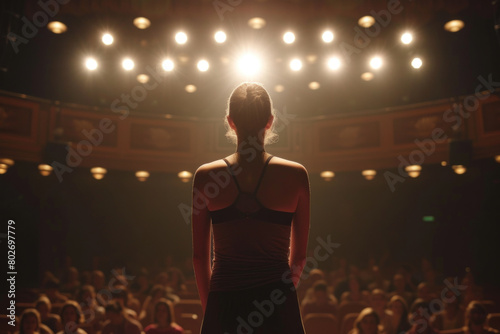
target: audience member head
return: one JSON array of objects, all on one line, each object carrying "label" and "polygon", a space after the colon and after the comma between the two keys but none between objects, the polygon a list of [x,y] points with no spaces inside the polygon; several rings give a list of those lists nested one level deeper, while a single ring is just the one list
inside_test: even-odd
[{"label": "audience member head", "polygon": [[153,301],[159,300],[161,298],[166,298],[167,296],[167,291],[165,287],[162,285],[158,284],[152,287],[150,294]]},{"label": "audience member head", "polygon": [[76,333],[77,326],[82,323],[84,319],[82,311],[78,303],[72,300],[67,300],[64,304],[61,309],[60,314],[65,333]]},{"label": "audience member head", "polygon": [[322,280],[317,280],[319,281],[314,282],[313,287],[314,298],[316,302],[321,303],[326,303],[328,300],[328,287],[326,281]]},{"label": "audience member head", "polygon": [[105,313],[106,317],[110,322],[113,325],[120,325],[125,317],[125,316],[122,305],[117,301],[111,301],[106,305],[105,309]]},{"label": "audience member head", "polygon": [[384,291],[380,289],[374,289],[371,294],[370,299],[370,301],[371,307],[378,311],[380,310],[384,310],[386,308],[387,300],[386,295]]},{"label": "audience member head", "polygon": [[46,318],[50,313],[52,306],[50,299],[45,295],[41,295],[37,300],[35,303],[35,307],[39,313],[41,318]]},{"label": "audience member head", "polygon": [[483,305],[478,301],[473,301],[468,304],[466,309],[465,316],[465,323],[466,327],[470,328],[471,326],[478,327],[483,327],[486,322],[487,312]]},{"label": "audience member head", "polygon": [[164,298],[160,298],[155,304],[154,311],[154,323],[159,324],[170,325],[174,322],[175,322],[172,303],[168,300]]},{"label": "audience member head", "polygon": [[359,314],[354,323],[354,328],[358,334],[376,334],[379,332],[378,327],[380,323],[380,320],[378,315],[373,308],[369,307],[362,310]]},{"label": "audience member head", "polygon": [[91,277],[92,285],[96,291],[99,291],[105,287],[105,276],[103,272],[99,270],[94,270],[92,273],[92,279]]},{"label": "audience member head", "polygon": [[421,298],[417,298],[414,302],[411,309],[411,313],[409,318],[410,322],[413,326],[416,326],[417,332],[421,333],[422,332],[430,327],[429,321],[431,314],[428,302]]},{"label": "audience member head", "polygon": [[396,274],[395,276],[394,274],[393,281],[394,287],[396,292],[401,292],[405,291],[406,287],[406,281],[403,275],[401,274]]},{"label": "audience member head", "polygon": [[20,327],[19,333],[22,334],[30,334],[35,333],[40,331],[40,327],[41,319],[39,312],[36,309],[32,308],[28,308],[23,311],[20,318]]}]

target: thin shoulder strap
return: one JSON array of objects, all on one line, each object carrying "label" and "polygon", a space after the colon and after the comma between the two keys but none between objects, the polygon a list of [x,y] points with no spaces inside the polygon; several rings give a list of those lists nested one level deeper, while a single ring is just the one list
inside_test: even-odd
[{"label": "thin shoulder strap", "polygon": [[230,164],[227,159],[224,158],[223,160],[224,160],[228,167],[229,171],[233,178],[235,182],[236,186],[238,190],[238,192],[241,192],[239,184],[231,167]]},{"label": "thin shoulder strap", "polygon": [[253,194],[255,196],[257,193],[260,186],[262,180],[265,173],[265,171],[269,163],[269,162],[273,156],[271,154],[267,159],[264,165],[262,172],[258,181],[258,183],[256,188]]}]

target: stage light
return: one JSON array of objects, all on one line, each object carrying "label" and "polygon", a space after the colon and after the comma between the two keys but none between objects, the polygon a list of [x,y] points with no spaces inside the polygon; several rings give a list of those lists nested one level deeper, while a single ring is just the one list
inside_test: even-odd
[{"label": "stage light", "polygon": [[183,32],[179,32],[175,35],[175,39],[178,44],[182,45],[186,43],[188,39],[187,34]]},{"label": "stage light", "polygon": [[151,24],[150,20],[144,17],[138,17],[134,19],[133,23],[137,28],[142,29],[147,29]]},{"label": "stage light", "polygon": [[418,69],[422,67],[423,63],[421,59],[417,57],[412,60],[411,64],[413,68]]},{"label": "stage light", "polygon": [[142,182],[146,181],[149,176],[150,176],[149,172],[145,171],[137,171],[135,174],[135,175],[140,182]]},{"label": "stage light", "polygon": [[446,165],[447,167],[447,162],[446,161],[442,161],[441,164],[441,166],[445,167]]},{"label": "stage light", "polygon": [[10,167],[14,165],[14,160],[5,158],[1,159],[0,160],[0,174],[5,174]]},{"label": "stage light", "polygon": [[182,182],[186,183],[189,182],[192,176],[192,173],[188,171],[182,171],[178,173],[178,177],[180,178]]},{"label": "stage light", "polygon": [[52,21],[47,24],[47,28],[52,32],[56,34],[60,34],[65,32],[66,30],[67,32],[67,27],[64,23],[57,21]]},{"label": "stage light", "polygon": [[467,170],[465,166],[461,165],[453,165],[452,168],[456,174],[460,175],[465,173]]},{"label": "stage light", "polygon": [[360,173],[365,177],[366,180],[373,180],[377,173],[376,170],[364,170]]},{"label": "stage light", "polygon": [[148,82],[150,78],[148,75],[144,74],[139,74],[136,79],[137,79],[138,82],[144,84]]},{"label": "stage light", "polygon": [[205,72],[209,69],[209,65],[208,61],[204,60],[200,60],[197,64],[198,71]]},{"label": "stage light", "polygon": [[500,163],[500,155],[497,155],[494,157],[496,162],[499,163]]},{"label": "stage light", "polygon": [[292,44],[295,40],[295,35],[291,32],[287,32],[283,35],[283,39],[286,44]]},{"label": "stage light", "polygon": [[411,43],[413,39],[413,37],[411,33],[405,32],[407,33],[402,34],[401,39],[401,41],[402,43],[407,45]]},{"label": "stage light", "polygon": [[101,39],[103,43],[103,44],[107,45],[111,45],[114,41],[114,39],[112,35],[108,33],[104,33],[106,34],[103,34]]},{"label": "stage light", "polygon": [[306,56],[306,60],[311,64],[314,64],[315,63],[317,59],[317,55],[313,54],[310,54]]},{"label": "stage light", "polygon": [[361,79],[364,81],[368,81],[366,82],[373,80],[374,76],[373,73],[369,72],[366,72],[361,75]]},{"label": "stage light", "polygon": [[308,85],[309,89],[314,90],[318,90],[320,87],[320,83],[315,81],[308,83]]},{"label": "stage light", "polygon": [[93,167],[95,168],[91,168],[91,170],[90,170],[93,176],[96,180],[100,180],[104,177],[107,172],[108,171],[104,168],[100,167]]},{"label": "stage light", "polygon": [[290,63],[290,67],[292,70],[293,71],[298,71],[302,68],[302,64],[301,60],[297,59],[293,59]]},{"label": "stage light", "polygon": [[328,67],[333,70],[338,70],[340,68],[341,64],[340,59],[336,57],[330,57],[328,61]]},{"label": "stage light", "polygon": [[39,164],[38,167],[38,169],[40,173],[42,176],[46,176],[50,175],[53,169],[52,166],[51,166],[47,164]]},{"label": "stage light", "polygon": [[285,89],[285,87],[283,85],[279,84],[275,86],[274,89],[277,93],[282,93]]},{"label": "stage light", "polygon": [[191,93],[192,93],[196,92],[197,88],[195,85],[189,84],[190,85],[186,85],[185,88],[186,92]]},{"label": "stage light", "polygon": [[258,17],[254,17],[249,20],[248,23],[249,26],[254,29],[262,29],[266,24],[266,23],[265,19]]},{"label": "stage light", "polygon": [[331,43],[333,41],[334,37],[334,35],[332,31],[326,30],[328,31],[324,31],[322,35],[322,40],[326,43]]},{"label": "stage light", "polygon": [[371,16],[362,16],[358,21],[358,23],[361,27],[368,28],[375,24],[375,19]]},{"label": "stage light", "polygon": [[227,38],[227,35],[222,31],[217,31],[214,36],[215,41],[220,44],[225,42]]},{"label": "stage light", "polygon": [[165,59],[164,61],[163,59],[162,66],[163,70],[169,72],[173,70],[174,69],[174,65],[173,61],[169,59]]},{"label": "stage light", "polygon": [[85,60],[85,65],[88,70],[92,71],[96,69],[97,69],[98,65],[97,61],[93,58],[90,57]]},{"label": "stage light", "polygon": [[407,172],[410,177],[415,178],[419,176],[422,168],[420,165],[410,165],[405,167],[405,171]]},{"label": "stage light", "polygon": [[334,178],[335,174],[333,171],[323,171],[320,173],[320,177],[323,178],[324,181],[330,181]]},{"label": "stage light", "polygon": [[248,76],[256,75],[259,71],[261,66],[260,60],[255,55],[251,54],[246,54],[239,59],[238,64],[238,68],[240,72]]},{"label": "stage light", "polygon": [[465,25],[463,21],[461,20],[451,20],[444,25],[444,29],[451,32],[457,32],[464,28]]},{"label": "stage light", "polygon": [[379,57],[373,57],[370,61],[370,66],[374,69],[380,69],[382,66],[382,59]]},{"label": "stage light", "polygon": [[129,58],[127,58],[122,61],[122,67],[127,71],[129,71],[133,69],[135,65],[133,61]]}]

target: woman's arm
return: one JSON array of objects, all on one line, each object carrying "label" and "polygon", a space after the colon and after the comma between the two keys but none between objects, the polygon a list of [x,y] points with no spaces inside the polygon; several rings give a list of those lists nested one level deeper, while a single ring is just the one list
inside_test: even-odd
[{"label": "woman's arm", "polygon": [[192,231],[193,253],[193,263],[195,278],[197,283],[198,291],[202,303],[203,311],[205,313],[209,290],[209,284],[211,276],[210,251],[211,230],[210,217],[206,203],[206,199],[202,192],[206,174],[201,166],[195,173],[193,183],[192,212]]},{"label": "woman's arm", "polygon": [[298,175],[297,179],[299,183],[299,190],[296,211],[292,222],[291,231],[291,239],[289,264],[292,272],[292,280],[295,287],[297,287],[304,267],[306,262],[307,245],[308,241],[310,222],[310,190],[308,174],[306,169],[302,166],[298,170]]}]

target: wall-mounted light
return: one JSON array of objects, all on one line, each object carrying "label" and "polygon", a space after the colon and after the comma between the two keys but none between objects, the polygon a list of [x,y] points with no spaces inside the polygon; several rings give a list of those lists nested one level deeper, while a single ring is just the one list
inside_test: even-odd
[{"label": "wall-mounted light", "polygon": [[46,176],[50,175],[53,169],[52,166],[51,166],[47,164],[39,164],[38,167],[38,169],[40,173],[42,176]]},{"label": "wall-mounted light", "polygon": [[320,173],[320,177],[324,179],[322,180],[328,181],[330,181],[334,178],[335,174],[333,171],[323,171]]},{"label": "wall-mounted light", "polygon": [[100,167],[93,167],[95,168],[91,168],[91,170],[90,170],[93,176],[96,180],[100,180],[104,177],[107,172],[107,169]]},{"label": "wall-mounted light", "polygon": [[373,180],[376,175],[376,170],[364,170],[360,173],[365,177],[366,180]]},{"label": "wall-mounted light", "polygon": [[14,160],[5,158],[4,159],[0,159],[0,174],[4,174],[7,172],[8,168],[14,165]]},{"label": "wall-mounted light", "polygon": [[455,173],[459,175],[464,174],[467,170],[467,168],[463,165],[453,165],[452,168]]},{"label": "wall-mounted light", "polygon": [[410,165],[405,167],[405,171],[407,172],[410,177],[415,178],[419,176],[422,168],[420,165]]},{"label": "wall-mounted light", "polygon": [[182,180],[181,181],[186,183],[189,182],[192,176],[192,173],[188,171],[182,171],[178,173],[178,177]]},{"label": "wall-mounted light", "polygon": [[139,181],[143,182],[147,180],[147,179],[150,175],[149,172],[145,171],[137,171],[135,174],[135,175]]}]

